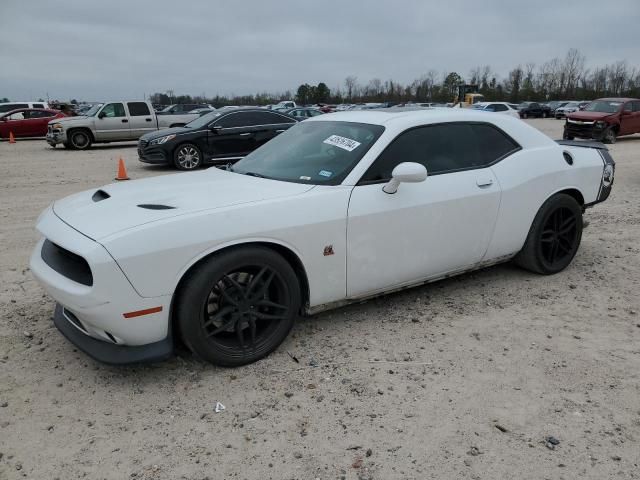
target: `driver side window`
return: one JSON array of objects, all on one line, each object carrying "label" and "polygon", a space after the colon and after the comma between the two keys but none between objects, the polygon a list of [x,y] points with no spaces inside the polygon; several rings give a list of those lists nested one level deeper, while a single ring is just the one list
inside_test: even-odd
[{"label": "driver side window", "polygon": [[103,115],[108,118],[121,117],[125,117],[125,112],[124,107],[122,103],[112,103],[106,105],[102,110]]},{"label": "driver side window", "polygon": [[429,175],[449,172],[478,166],[482,163],[474,133],[470,125],[462,123],[451,123],[438,125],[418,127],[406,131],[396,138],[380,155],[361,179],[361,184],[374,183],[388,181],[394,168],[400,163],[407,162],[419,163],[425,166]]}]

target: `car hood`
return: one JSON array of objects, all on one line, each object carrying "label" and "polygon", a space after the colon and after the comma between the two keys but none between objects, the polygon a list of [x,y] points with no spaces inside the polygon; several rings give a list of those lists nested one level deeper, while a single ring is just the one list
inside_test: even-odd
[{"label": "car hood", "polygon": [[610,116],[615,114],[600,112],[577,111],[572,113],[568,118],[576,120],[589,121],[601,120],[605,119]]},{"label": "car hood", "polygon": [[80,116],[73,116],[71,117],[66,116],[62,117],[59,117],[55,119],[48,122],[50,124],[56,123],[67,124],[71,124],[78,121],[85,123],[87,119],[93,118],[94,117]]},{"label": "car hood", "polygon": [[200,211],[225,208],[303,194],[313,188],[313,185],[292,183],[253,177],[214,168],[203,171],[168,175],[108,185],[69,196],[53,203],[53,210],[60,219],[89,238],[98,241],[114,234],[145,224]]},{"label": "car hood", "polygon": [[173,134],[181,134],[198,131],[190,128],[178,127],[168,128],[150,132],[145,134],[139,138],[141,140],[148,141],[168,135]]}]

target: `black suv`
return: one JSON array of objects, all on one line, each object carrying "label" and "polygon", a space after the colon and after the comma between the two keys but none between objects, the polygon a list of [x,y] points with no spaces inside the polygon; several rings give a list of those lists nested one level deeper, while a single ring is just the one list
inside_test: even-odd
[{"label": "black suv", "polygon": [[216,111],[204,115],[183,127],[173,128],[156,131],[144,135],[139,139],[138,153],[141,162],[156,164],[172,164],[177,168],[183,170],[193,170],[207,163],[227,164],[238,160],[298,122],[296,119],[285,114],[261,109],[237,109],[220,112]]},{"label": "black suv", "polygon": [[541,118],[547,118],[550,114],[550,108],[546,105],[541,104],[536,102],[522,102],[518,107],[518,112],[521,118],[525,118],[524,119],[532,117]]}]

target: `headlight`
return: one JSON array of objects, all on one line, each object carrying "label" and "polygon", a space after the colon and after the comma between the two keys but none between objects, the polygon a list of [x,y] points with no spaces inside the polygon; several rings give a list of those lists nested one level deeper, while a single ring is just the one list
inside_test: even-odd
[{"label": "headlight", "polygon": [[606,122],[602,121],[596,121],[594,124],[595,127],[598,128],[604,128],[606,126]]},{"label": "headlight", "polygon": [[53,124],[52,127],[53,129],[57,129],[61,130],[63,129],[62,124],[56,123],[57,124]]},{"label": "headlight", "polygon": [[153,140],[149,142],[152,145],[163,144],[170,140],[174,139],[177,136],[174,134],[170,134],[172,135],[167,135]]}]

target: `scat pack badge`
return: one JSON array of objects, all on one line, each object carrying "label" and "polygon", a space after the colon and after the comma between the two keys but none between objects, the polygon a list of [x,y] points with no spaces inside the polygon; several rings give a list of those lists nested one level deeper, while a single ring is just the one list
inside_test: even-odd
[{"label": "scat pack badge", "polygon": [[333,245],[329,245],[324,247],[323,255],[325,256],[329,256],[334,255]]}]

